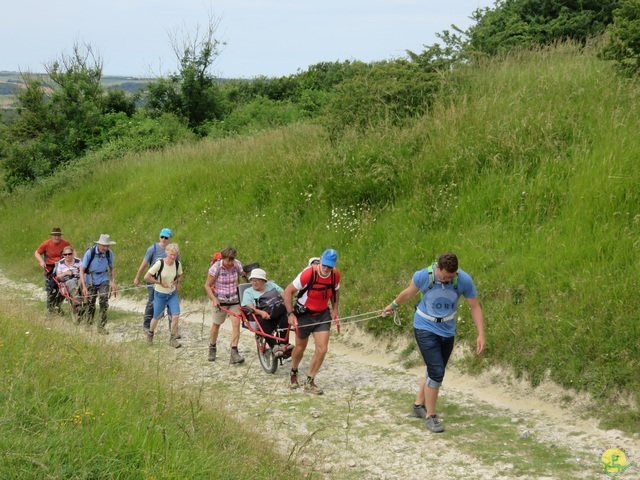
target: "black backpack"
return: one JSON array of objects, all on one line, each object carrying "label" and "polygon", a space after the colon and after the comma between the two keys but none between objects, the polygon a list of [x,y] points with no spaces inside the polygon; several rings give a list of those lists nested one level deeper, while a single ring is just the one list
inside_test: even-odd
[{"label": "black backpack", "polygon": [[[158,272],[152,277],[156,280],[162,281],[161,273],[163,269],[164,265],[164,259],[159,259],[160,263],[160,266]],[[174,282],[176,281],[179,275],[178,276],[178,271],[180,264],[180,263],[176,258],[176,272],[174,280]]]},{"label": "black backpack", "polygon": [[[89,247],[90,252],[91,252],[90,256],[89,261],[85,270],[85,274],[89,274],[93,273],[90,269],[90,267],[96,255],[97,251],[97,245],[96,245]],[[111,250],[107,250],[106,257],[109,264],[112,260],[112,254]]]}]

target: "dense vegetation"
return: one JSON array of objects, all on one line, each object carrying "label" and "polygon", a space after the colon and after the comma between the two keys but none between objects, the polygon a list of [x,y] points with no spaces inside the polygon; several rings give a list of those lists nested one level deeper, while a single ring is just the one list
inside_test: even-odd
[{"label": "dense vegetation", "polygon": [[206,137],[219,138],[304,121],[314,121],[324,125],[335,143],[347,128],[362,131],[381,125],[400,125],[427,112],[448,73],[462,62],[478,62],[480,58],[557,41],[573,40],[583,44],[610,28],[610,42],[602,51],[603,57],[616,60],[622,71],[633,74],[638,67],[640,30],[640,0],[579,1],[539,0],[502,0],[492,8],[479,9],[472,14],[477,23],[464,32],[454,26],[455,34],[445,30],[440,36],[446,46],[432,45],[420,53],[407,52],[408,58],[365,64],[361,62],[324,63],[312,66],[306,71],[286,77],[221,82],[209,72],[220,52],[222,44],[215,36],[220,21],[211,15],[206,29],[172,35],[171,42],[178,64],[178,70],[147,84],[146,89],[132,95],[125,90],[107,88],[102,83],[102,60],[94,54],[94,46],[75,44],[73,51],[45,64],[47,76],[24,74],[21,79],[25,87],[17,91],[17,117],[11,115],[8,127],[0,124],[0,160],[2,164],[3,188],[8,192],[46,177],[91,152],[102,152],[97,158],[112,158],[127,152],[163,148],[168,145]]},{"label": "dense vegetation", "polygon": [[[329,246],[339,249],[344,277],[343,316],[379,309],[407,284],[412,273],[446,249],[458,252],[463,268],[475,277],[487,319],[487,354],[469,365],[507,364],[536,383],[546,376],[565,386],[610,399],[624,393],[636,401],[640,392],[638,331],[635,269],[639,264],[638,186],[636,133],[639,88],[633,79],[618,75],[618,66],[629,66],[628,58],[609,63],[602,46],[625,41],[620,32],[588,41],[582,35],[553,45],[567,35],[544,37],[545,45],[482,56],[476,41],[485,24],[480,21],[468,39],[445,33],[446,45],[410,55],[411,59],[367,64],[356,62],[318,65],[291,78],[207,85],[200,93],[216,87],[227,105],[222,121],[214,115],[196,127],[179,112],[126,112],[127,99],[104,96],[81,116],[93,116],[99,136],[77,159],[65,156],[51,177],[38,176],[37,188],[17,189],[3,200],[0,224],[11,235],[0,249],[0,262],[10,275],[39,278],[32,252],[52,225],[61,225],[80,250],[106,231],[115,238],[120,282],[131,282],[143,251],[163,225],[172,227],[181,246],[187,275],[183,295],[200,298],[211,252],[232,243],[245,261],[259,260],[276,282],[287,283],[310,256]],[[23,123],[24,131],[53,112],[66,119],[77,118],[55,102],[57,93],[69,95],[62,86],[45,103],[33,87],[34,108],[47,110]],[[40,132],[29,142],[12,137],[7,158],[41,158]],[[375,335],[410,334],[410,306],[404,306],[404,325],[398,330],[385,318],[366,325]],[[46,133],[61,155],[74,151],[65,134]],[[462,312],[461,341],[474,340],[474,330],[466,312]],[[520,2],[500,2],[482,17],[497,16]],[[624,9],[614,9],[618,2],[598,2],[618,19]],[[90,98],[91,75],[77,98]],[[593,25],[607,29],[607,21],[594,14]],[[26,153],[21,157],[11,156],[18,147]],[[157,150],[144,155],[135,154],[143,149]],[[638,4],[627,0],[624,8]]]}]

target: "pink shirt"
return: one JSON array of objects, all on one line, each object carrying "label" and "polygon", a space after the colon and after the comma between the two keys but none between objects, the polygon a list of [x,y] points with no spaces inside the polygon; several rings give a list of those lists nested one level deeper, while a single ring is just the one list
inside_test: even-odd
[{"label": "pink shirt", "polygon": [[228,269],[223,265],[222,260],[218,260],[209,269],[208,274],[216,279],[211,287],[215,295],[221,303],[239,303],[238,288],[238,279],[242,272],[243,266],[240,261],[235,260],[232,268]]}]

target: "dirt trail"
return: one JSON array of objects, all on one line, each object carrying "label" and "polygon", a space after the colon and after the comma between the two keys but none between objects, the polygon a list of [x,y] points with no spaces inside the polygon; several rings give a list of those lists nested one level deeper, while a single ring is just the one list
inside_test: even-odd
[{"label": "dirt trail", "polygon": [[[438,435],[427,432],[422,421],[409,415],[418,382],[424,372],[424,367],[404,369],[396,352],[402,351],[403,345],[380,345],[353,326],[343,327],[342,335],[332,336],[329,353],[316,381],[325,391],[324,396],[313,396],[287,388],[289,363],[280,366],[275,375],[267,375],[259,365],[252,335],[243,330],[239,347],[247,362],[238,366],[228,364],[229,321],[221,329],[217,362],[207,362],[207,350],[210,310],[205,302],[182,302],[181,331],[183,348],[173,349],[168,346],[166,327],[160,328],[152,351],[167,355],[180,370],[183,383],[202,389],[205,395],[217,396],[224,393],[228,411],[245,421],[256,423],[256,429],[277,440],[282,452],[298,462],[311,478],[360,479],[524,479],[607,478],[598,462],[605,451],[612,448],[623,449],[630,462],[640,458],[640,438],[614,430],[600,430],[595,421],[578,418],[589,409],[589,399],[563,390],[547,381],[535,389],[495,368],[478,377],[469,377],[450,367],[441,392],[439,405],[450,406],[452,412],[443,416],[446,432]],[[139,324],[113,322],[108,325],[111,334],[105,339],[116,342],[144,342]],[[512,438],[498,437],[479,420],[477,430],[465,420],[459,423],[457,418],[471,413],[477,418],[499,424]],[[548,450],[550,458],[545,465],[522,467],[523,458],[535,446]],[[0,274],[0,284],[21,291],[23,298],[42,298],[42,288],[27,284],[15,285]],[[111,302],[111,307],[141,314],[144,301],[120,297]],[[619,474],[620,479],[640,478],[640,465]],[[313,347],[312,341],[299,369],[305,375]],[[497,441],[505,442],[496,449]]]}]

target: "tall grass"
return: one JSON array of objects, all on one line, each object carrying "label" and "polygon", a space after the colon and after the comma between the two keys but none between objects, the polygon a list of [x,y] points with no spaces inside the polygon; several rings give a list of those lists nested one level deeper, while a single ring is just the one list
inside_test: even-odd
[{"label": "tall grass", "polygon": [[[480,68],[460,69],[447,78],[447,88],[428,114],[404,129],[372,131],[364,137],[346,133],[340,144],[332,146],[319,126],[301,124],[241,138],[186,145],[158,153],[97,164],[88,180],[72,181],[42,199],[38,190],[3,200],[0,226],[8,235],[0,248],[0,264],[14,277],[35,280],[39,272],[31,254],[53,225],[61,225],[79,251],[107,232],[119,243],[114,248],[120,283],[130,284],[146,247],[156,240],[160,227],[171,227],[180,246],[186,274],[183,295],[201,298],[211,253],[232,244],[244,262],[259,261],[273,280],[285,286],[311,257],[329,246],[338,249],[344,278],[342,292],[343,316],[380,309],[408,284],[414,271],[424,267],[443,251],[456,251],[464,269],[474,277],[487,320],[488,350],[474,365],[477,369],[488,363],[507,364],[536,383],[547,375],[561,384],[609,398],[623,391],[636,397],[640,391],[639,367],[637,278],[639,225],[639,146],[638,86],[615,76],[609,64],[599,61],[592,49],[561,45],[546,49],[521,53],[489,62]],[[376,334],[410,334],[412,306],[404,306],[404,326],[396,329],[386,317],[371,321],[367,327]],[[472,342],[476,335],[467,311],[461,311],[460,340]]]},{"label": "tall grass", "polygon": [[47,327],[33,305],[4,308],[0,317],[3,326],[0,341],[0,477],[7,479],[65,478],[119,479],[276,478],[295,478],[295,467],[282,468],[285,463],[269,446],[269,442],[233,419],[219,414],[225,408],[205,396],[197,387],[183,388],[160,357],[147,364],[144,355],[129,346],[89,342],[73,328],[67,332]]}]

